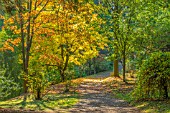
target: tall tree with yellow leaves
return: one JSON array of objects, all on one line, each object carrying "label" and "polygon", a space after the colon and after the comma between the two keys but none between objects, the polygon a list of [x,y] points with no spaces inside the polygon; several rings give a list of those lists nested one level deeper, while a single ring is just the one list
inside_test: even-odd
[{"label": "tall tree with yellow leaves", "polygon": [[[36,23],[36,21],[41,14],[46,8],[48,4],[52,1],[48,0],[45,1],[41,0],[27,0],[29,1],[21,0],[14,0],[16,1],[10,0],[2,0],[1,2],[3,3],[6,10],[10,15],[11,13],[11,17],[6,20],[5,23],[6,28],[10,28],[15,34],[19,34],[18,35],[21,40],[22,50],[22,56],[23,70],[26,76],[25,77],[28,75],[29,60],[30,52],[32,45],[32,41],[35,36],[36,29],[37,29],[35,25]],[[27,90],[27,85],[26,87],[27,82],[28,81],[24,80],[24,91],[26,94]]]},{"label": "tall tree with yellow leaves", "polygon": [[100,28],[100,24],[101,20],[97,18],[97,14],[94,14],[93,10],[94,10],[91,5],[87,3],[81,2],[77,4],[64,1],[66,2],[61,2],[57,4],[55,4],[54,10],[49,13],[48,14],[48,19],[46,15],[46,13],[44,16],[42,20],[47,22],[44,22],[41,27],[43,29],[39,29],[35,43],[33,51],[37,53],[38,52],[40,52],[39,56],[39,60],[42,61],[43,65],[52,66],[54,66],[58,67],[59,72],[63,82],[64,81],[65,81],[67,77],[66,71],[69,65],[73,64],[78,65],[85,62],[87,59],[92,58],[97,55],[98,55],[98,48],[104,48],[104,46],[108,46],[105,43],[105,38],[102,38],[98,31]]}]

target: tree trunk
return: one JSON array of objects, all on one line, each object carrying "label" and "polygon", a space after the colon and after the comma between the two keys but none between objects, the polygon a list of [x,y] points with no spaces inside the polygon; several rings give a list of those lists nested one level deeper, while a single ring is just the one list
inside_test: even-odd
[{"label": "tree trunk", "polygon": [[37,95],[36,100],[41,100],[41,88],[38,88],[37,91]]},{"label": "tree trunk", "polygon": [[168,99],[168,86],[166,85],[164,85],[164,98],[167,99]]},{"label": "tree trunk", "polygon": [[[26,66],[25,63],[26,65],[25,56],[25,51],[24,42],[25,44],[24,37],[24,33],[23,24],[23,20],[22,11],[21,4],[18,5],[20,5],[19,9],[20,7],[19,12],[20,24],[21,38],[21,42],[22,46],[21,44],[22,48],[22,56],[23,66],[23,70],[26,75],[27,70]],[[27,81],[28,80],[24,79],[23,87],[24,91],[24,93],[27,93],[27,88],[28,90],[27,85]]]},{"label": "tree trunk", "polygon": [[126,59],[125,50],[123,53],[123,82],[126,82],[125,74],[126,72]]},{"label": "tree trunk", "polygon": [[114,61],[114,77],[119,77],[119,71],[118,60],[116,58]]},{"label": "tree trunk", "polygon": [[[31,13],[30,15],[32,8],[32,0],[29,0],[28,4],[27,2],[27,9],[29,10],[29,14],[28,17],[29,15],[28,19],[27,34],[26,44],[26,48],[25,53],[26,51],[25,55],[24,59],[25,57],[25,64],[24,62],[25,66],[25,71],[24,71],[27,76],[28,74],[29,61],[29,57],[31,45],[30,38],[31,40],[30,30],[31,32],[31,28],[30,25],[31,27],[30,17]],[[25,92],[26,94],[28,87],[27,89],[27,85],[26,88]],[[25,81],[25,86],[27,83],[27,81]]]},{"label": "tree trunk", "polygon": [[88,61],[89,66],[88,75],[91,75],[91,60],[89,58],[89,63]]},{"label": "tree trunk", "polygon": [[162,80],[163,80],[163,83],[161,83],[163,86],[164,94],[163,95],[165,99],[168,99],[168,86],[167,81],[164,77]]},{"label": "tree trunk", "polygon": [[94,70],[94,74],[96,74],[96,60],[97,59],[93,58],[93,62]]},{"label": "tree trunk", "polygon": [[64,73],[61,69],[60,73],[62,81],[63,83],[65,80],[65,78]]},{"label": "tree trunk", "polygon": [[115,53],[114,64],[114,75],[112,76],[116,77],[119,77],[119,71],[118,58],[117,53],[118,55],[118,49],[115,45],[114,55]]}]

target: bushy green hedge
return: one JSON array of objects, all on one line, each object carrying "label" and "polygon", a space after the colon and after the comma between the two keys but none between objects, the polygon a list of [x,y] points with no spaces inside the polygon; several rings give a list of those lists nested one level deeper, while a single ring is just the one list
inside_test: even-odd
[{"label": "bushy green hedge", "polygon": [[143,98],[144,99],[159,99],[168,98],[170,91],[170,52],[158,52],[151,54],[151,55],[148,59],[147,58],[141,66],[139,71],[138,76],[137,86],[133,94],[134,94],[135,97],[139,99]]}]

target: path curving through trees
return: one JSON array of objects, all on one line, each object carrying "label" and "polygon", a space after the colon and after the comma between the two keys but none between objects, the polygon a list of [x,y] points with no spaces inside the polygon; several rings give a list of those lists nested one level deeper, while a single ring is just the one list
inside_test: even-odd
[{"label": "path curving through trees", "polygon": [[102,73],[92,78],[88,78],[83,80],[79,87],[79,92],[81,92],[82,96],[81,95],[79,103],[74,106],[73,108],[69,109],[69,112],[74,113],[140,113],[139,109],[136,108],[129,105],[129,103],[123,100],[122,100],[115,98],[110,94],[106,91],[106,87],[103,87],[106,85],[103,85],[104,79],[104,78],[109,76],[111,74],[108,72],[104,73]]},{"label": "path curving through trees", "polygon": [[[71,82],[75,82],[78,81],[78,84],[74,90],[78,93],[79,96],[78,97],[79,100],[77,104],[69,108],[68,107],[64,108],[60,108],[48,109],[44,111],[37,111],[24,109],[16,110],[10,108],[6,109],[4,108],[0,108],[0,113],[140,113],[142,112],[138,109],[132,106],[127,102],[123,100],[117,98],[113,95],[112,90],[114,89],[110,89],[110,86],[111,84],[106,84],[110,81],[112,81],[116,79],[117,78],[109,77],[110,73],[111,72],[104,72],[96,75],[91,76],[74,80]],[[55,87],[56,91],[54,90],[51,91],[57,92],[57,91],[59,87],[56,84]],[[114,86],[116,83],[115,84],[114,82],[112,87],[119,88],[116,86]],[[123,86],[119,86],[120,89]],[[122,89],[119,90],[123,91],[122,90]]]}]

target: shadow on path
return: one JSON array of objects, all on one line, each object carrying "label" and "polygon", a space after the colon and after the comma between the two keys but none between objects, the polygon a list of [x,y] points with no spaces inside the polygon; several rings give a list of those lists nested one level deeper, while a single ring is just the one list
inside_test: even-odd
[{"label": "shadow on path", "polygon": [[[84,80],[87,82],[82,82],[79,87],[79,91],[82,95],[82,97],[80,97],[80,99],[79,103],[74,106],[74,107],[69,109],[69,112],[74,113],[83,113],[81,112],[88,113],[123,113],[140,113],[140,111],[136,108],[129,105],[129,103],[123,100],[117,99],[113,97],[111,97],[111,95],[107,93],[105,93],[105,88],[104,90],[103,83],[101,82],[97,82],[89,81]],[[103,78],[108,77],[110,73],[106,73],[104,74],[105,75],[101,74],[98,76],[92,77],[92,79],[98,78],[97,79],[102,77]]]}]

